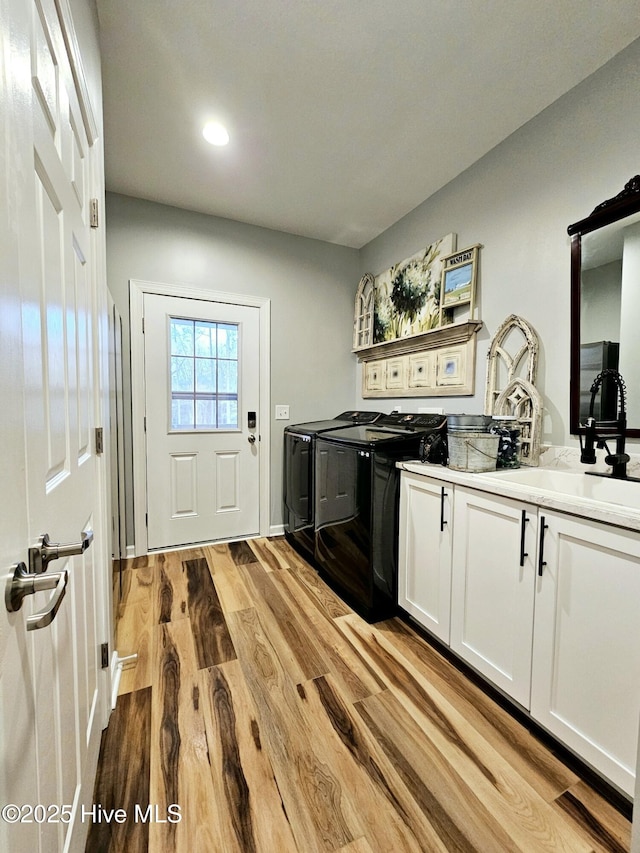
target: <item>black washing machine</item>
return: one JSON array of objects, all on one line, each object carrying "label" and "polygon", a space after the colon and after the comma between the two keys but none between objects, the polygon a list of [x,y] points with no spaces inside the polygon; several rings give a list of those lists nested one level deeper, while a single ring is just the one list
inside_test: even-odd
[{"label": "black washing machine", "polygon": [[307,561],[314,564],[314,457],[316,436],[321,433],[359,424],[372,424],[384,415],[379,412],[357,411],[346,411],[331,419],[287,426],[284,431],[283,511],[285,537]]},{"label": "black washing machine", "polygon": [[318,435],[316,441],[315,522],[315,559],[321,574],[358,613],[370,623],[394,614],[397,606],[398,528],[400,471],[396,466],[397,461],[419,458],[421,437],[442,432],[447,422],[444,415],[392,413],[369,425],[347,427]]}]

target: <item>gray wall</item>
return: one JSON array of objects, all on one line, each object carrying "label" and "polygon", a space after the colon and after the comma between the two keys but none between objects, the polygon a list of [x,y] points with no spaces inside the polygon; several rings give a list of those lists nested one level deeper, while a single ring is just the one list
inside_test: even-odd
[{"label": "gray wall", "polygon": [[[272,404],[289,403],[292,423],[322,417],[353,406],[389,411],[397,402],[407,411],[440,404],[448,411],[483,411],[486,358],[490,337],[508,314],[518,313],[532,324],[542,340],[538,385],[545,398],[544,442],[562,445],[578,444],[569,434],[570,254],[566,226],[586,216],[597,203],[616,194],[640,167],[637,130],[640,125],[640,39],[529,123],[363,249],[355,250],[116,195],[107,196],[107,257],[109,286],[125,324],[124,352],[128,351],[128,280],[134,278],[271,297],[272,303]],[[378,273],[450,231],[458,234],[458,248],[481,242],[478,304],[484,327],[479,333],[475,396],[374,401],[361,399],[361,368],[351,353],[353,301],[359,276],[366,271]],[[271,454],[272,525],[281,523],[282,421],[273,422]]]},{"label": "gray wall", "polygon": [[[533,119],[451,183],[362,249],[360,272],[377,274],[448,232],[458,233],[458,249],[481,242],[479,297],[480,316],[485,324],[478,337],[475,397],[431,398],[429,405],[442,404],[447,411],[479,413],[483,410],[486,361],[489,340],[502,321],[513,312],[531,322],[541,338],[540,389],[545,398],[544,441],[551,444],[574,445],[569,433],[570,247],[566,227],[588,215],[598,202],[615,195],[640,168],[638,129],[640,125],[640,41],[636,41],[607,65]],[[425,404],[424,400],[394,400],[406,408]],[[361,400],[361,367],[356,372],[356,399]],[[629,388],[629,394],[640,394],[640,389]]]},{"label": "gray wall", "polygon": [[[356,250],[113,194],[107,194],[107,269],[109,286],[124,324],[123,353],[129,353],[129,279],[137,279],[266,297],[271,299],[271,391],[272,413],[274,404],[289,404],[291,423],[326,417],[353,406],[353,379],[356,358],[351,354],[354,296],[358,281],[358,254]],[[287,422],[271,420],[271,524],[281,524],[282,460],[282,431]],[[127,488],[130,497],[132,477],[131,448],[131,416],[126,423]],[[133,544],[132,509],[128,500],[127,544]],[[125,375],[125,412],[130,410],[130,376]]]}]

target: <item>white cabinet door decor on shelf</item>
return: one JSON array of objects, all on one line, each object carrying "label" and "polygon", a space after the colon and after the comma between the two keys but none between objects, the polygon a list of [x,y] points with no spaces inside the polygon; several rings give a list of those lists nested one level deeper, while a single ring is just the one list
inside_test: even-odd
[{"label": "white cabinet door decor on shelf", "polygon": [[403,472],[401,481],[399,563],[399,605],[420,624],[445,643],[449,643],[450,600],[451,584],[451,541],[452,533],[451,504],[453,488],[450,484],[418,475]]},{"label": "white cabinet door decor on shelf", "polygon": [[540,524],[548,525],[543,531],[541,562],[536,601],[531,713],[536,720],[627,794],[633,796],[640,703],[640,537],[639,533],[540,509]]},{"label": "white cabinet door decor on shelf", "polygon": [[455,492],[452,579],[451,648],[478,671],[525,708],[529,708],[535,585],[535,565],[537,514],[536,507],[498,496],[490,495],[456,486]]}]

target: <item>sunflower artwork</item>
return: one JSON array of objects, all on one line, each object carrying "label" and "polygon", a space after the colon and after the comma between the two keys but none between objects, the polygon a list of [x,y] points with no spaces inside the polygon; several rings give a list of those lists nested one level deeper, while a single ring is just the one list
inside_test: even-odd
[{"label": "sunflower artwork", "polygon": [[422,333],[437,327],[440,321],[441,258],[454,251],[455,235],[449,234],[376,277],[375,290],[373,343],[381,343]]}]

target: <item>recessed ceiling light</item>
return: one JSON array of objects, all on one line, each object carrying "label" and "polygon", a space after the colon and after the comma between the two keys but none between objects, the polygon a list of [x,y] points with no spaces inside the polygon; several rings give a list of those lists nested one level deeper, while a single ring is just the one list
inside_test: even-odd
[{"label": "recessed ceiling light", "polygon": [[221,124],[217,122],[208,122],[203,129],[203,136],[212,145],[223,146],[229,143],[229,135],[225,127]]}]

